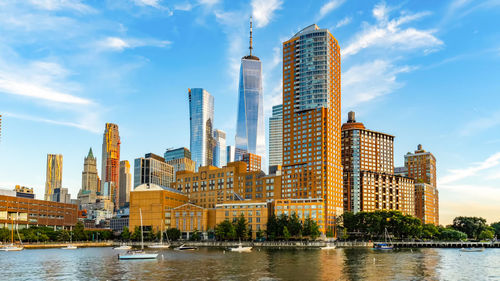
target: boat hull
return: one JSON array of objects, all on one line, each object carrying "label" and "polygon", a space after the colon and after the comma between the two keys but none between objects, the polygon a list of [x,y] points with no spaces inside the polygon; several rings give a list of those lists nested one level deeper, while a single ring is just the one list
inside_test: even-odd
[{"label": "boat hull", "polygon": [[130,255],[126,254],[124,255],[119,255],[119,259],[121,260],[125,260],[142,259],[156,259],[158,255],[159,254],[134,254]]},{"label": "boat hull", "polygon": [[21,251],[25,248],[15,247],[11,247],[7,248],[0,248],[0,251]]},{"label": "boat hull", "polygon": [[231,248],[230,250],[233,252],[251,252],[252,248],[253,247],[240,247],[238,248]]}]

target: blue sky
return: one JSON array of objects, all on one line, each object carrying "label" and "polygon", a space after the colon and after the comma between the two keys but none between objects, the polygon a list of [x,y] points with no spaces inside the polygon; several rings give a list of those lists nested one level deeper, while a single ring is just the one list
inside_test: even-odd
[{"label": "blue sky", "polygon": [[274,0],[231,1],[215,0],[123,0],[119,1],[37,0],[16,1],[2,0],[0,4],[0,111],[3,115],[0,149],[0,186],[10,188],[17,184],[34,187],[38,198],[43,196],[47,152],[64,154],[63,184],[75,197],[80,187],[84,156],[92,146],[100,164],[102,137],[105,121],[119,124],[122,143],[122,158],[130,161],[148,152],[161,154],[169,147],[189,146],[188,88],[203,87],[215,96],[215,127],[227,131],[229,144],[234,144],[239,61],[248,51],[248,17],[254,15],[254,52],[263,62],[266,123],[272,106],[281,102],[281,43],[306,26],[315,23],[330,30],[342,47],[342,113],[344,121],[349,110],[356,111],[358,120],[371,129],[395,135],[395,163],[402,166],[405,152],[414,151],[419,142],[436,156],[438,163],[438,187],[440,191],[441,223],[447,224],[457,215],[474,215],[486,217],[490,222],[500,220],[500,22],[500,0],[399,1],[305,0],[300,1]]}]

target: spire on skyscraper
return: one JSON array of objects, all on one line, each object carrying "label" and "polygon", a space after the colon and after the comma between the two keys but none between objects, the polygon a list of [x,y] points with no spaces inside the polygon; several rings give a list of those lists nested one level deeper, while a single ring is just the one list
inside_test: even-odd
[{"label": "spire on skyscraper", "polygon": [[90,148],[87,158],[93,159],[94,158],[92,148]]},{"label": "spire on skyscraper", "polygon": [[250,56],[252,56],[252,48],[253,50],[252,43],[253,43],[252,38],[252,16],[250,16],[250,35],[249,46]]}]

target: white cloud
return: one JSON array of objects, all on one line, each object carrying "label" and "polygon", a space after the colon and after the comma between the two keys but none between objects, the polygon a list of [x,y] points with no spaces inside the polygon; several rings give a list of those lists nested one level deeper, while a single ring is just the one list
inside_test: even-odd
[{"label": "white cloud", "polygon": [[468,167],[460,169],[455,169],[449,170],[449,173],[445,176],[440,178],[438,186],[440,185],[444,185],[458,181],[470,177],[477,175],[478,172],[492,168],[500,165],[500,152],[497,152],[489,157],[485,160],[481,162],[474,163]]},{"label": "white cloud", "polygon": [[352,66],[342,74],[342,80],[343,106],[349,108],[357,105],[361,103],[370,101],[376,98],[388,94],[404,85],[396,79],[397,74],[412,71],[412,68],[408,66],[394,66],[391,62],[384,60],[375,60],[375,61]]},{"label": "white cloud", "polygon": [[471,121],[464,125],[464,126],[460,132],[460,135],[465,136],[469,136],[500,125],[500,111],[496,112],[495,112],[489,116],[479,118],[475,120]]},{"label": "white cloud", "polygon": [[219,0],[199,0],[198,3],[202,5],[212,6],[217,4],[221,1]]},{"label": "white cloud", "polygon": [[37,7],[37,8],[51,11],[66,10],[74,10],[83,13],[92,13],[96,10],[89,6],[84,4],[79,0],[30,0],[30,3]]},{"label": "white cloud", "polygon": [[252,15],[256,22],[256,27],[263,27],[267,25],[272,20],[274,16],[276,11],[282,8],[283,0],[252,0],[251,4],[252,8]]},{"label": "white cloud", "polygon": [[433,35],[437,30],[425,30],[417,29],[412,27],[404,28],[403,25],[422,18],[430,14],[428,12],[424,12],[413,14],[404,13],[398,18],[389,20],[389,14],[391,10],[384,4],[379,4],[374,7],[373,11],[373,15],[377,22],[375,25],[366,25],[364,30],[355,35],[354,37],[342,51],[342,55],[344,59],[348,57],[356,54],[362,50],[368,48],[376,47],[402,51],[422,49],[427,52],[434,50],[444,43]]},{"label": "white cloud", "polygon": [[122,51],[129,48],[134,48],[147,46],[158,47],[165,47],[171,44],[171,42],[166,40],[146,39],[126,38],[112,37],[108,37],[98,42],[97,41],[97,46],[102,49],[105,49],[117,51]]},{"label": "white cloud", "polygon": [[174,10],[186,11],[190,11],[193,7],[194,6],[190,3],[188,2],[180,4],[178,4],[174,5]]},{"label": "white cloud", "polygon": [[342,5],[345,1],[346,0],[330,0],[324,4],[320,9],[319,13],[316,19],[318,21],[325,17],[328,14]]},{"label": "white cloud", "polygon": [[158,8],[162,7],[160,5],[161,0],[134,0],[134,2],[136,5],[143,6],[148,6]]},{"label": "white cloud", "polygon": [[35,116],[6,112],[4,113],[5,117],[7,117],[14,118],[24,120],[37,122],[50,124],[71,127],[76,128],[92,132],[93,133],[99,133],[100,129],[95,123],[91,122],[83,122],[79,123],[64,121],[54,120]]},{"label": "white cloud", "polygon": [[338,22],[337,23],[335,26],[335,28],[339,28],[346,25],[350,24],[352,21],[352,17],[348,17],[348,16],[342,19]]}]

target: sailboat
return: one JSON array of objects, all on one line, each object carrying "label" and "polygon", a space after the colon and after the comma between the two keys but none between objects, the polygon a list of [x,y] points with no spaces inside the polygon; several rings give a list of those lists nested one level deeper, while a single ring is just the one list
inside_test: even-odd
[{"label": "sailboat", "polygon": [[21,245],[19,246],[14,245],[14,225],[13,220],[12,218],[12,222],[11,239],[11,244],[0,248],[0,251],[20,251],[24,249],[23,245],[22,247],[22,242],[18,231],[16,227],[16,231]]},{"label": "sailboat", "polygon": [[158,255],[157,253],[147,253],[144,251],[143,230],[142,215],[142,211],[140,208],[140,212],[141,232],[141,250],[134,250],[128,251],[124,254],[120,254],[119,253],[118,258],[122,260],[137,259],[156,259]]},{"label": "sailboat", "polygon": [[132,247],[129,245],[123,244],[121,245],[112,249],[116,250],[130,250]]},{"label": "sailboat", "polygon": [[66,247],[62,247],[61,249],[66,250],[73,250],[77,249],[77,246],[73,245],[72,242],[72,233],[70,233],[71,237],[70,235],[70,245],[69,243]]},{"label": "sailboat", "polygon": [[320,248],[322,250],[329,250],[336,249],[336,245],[333,243],[328,242],[326,245]]},{"label": "sailboat", "polygon": [[[385,243],[375,243],[374,245],[374,249],[377,250],[392,250],[393,248],[392,242],[388,234],[387,228],[386,227],[384,231]],[[386,241],[389,240],[389,243]]]},{"label": "sailboat", "polygon": [[250,252],[252,249],[252,247],[243,247],[240,239],[238,246],[239,247],[231,248],[229,249],[233,252]]},{"label": "sailboat", "polygon": [[160,243],[158,243],[148,246],[150,248],[158,249],[162,249],[169,248],[170,246],[170,244],[168,240],[168,233],[167,236],[167,242],[165,245],[163,242],[163,225],[162,228],[160,239]]}]

